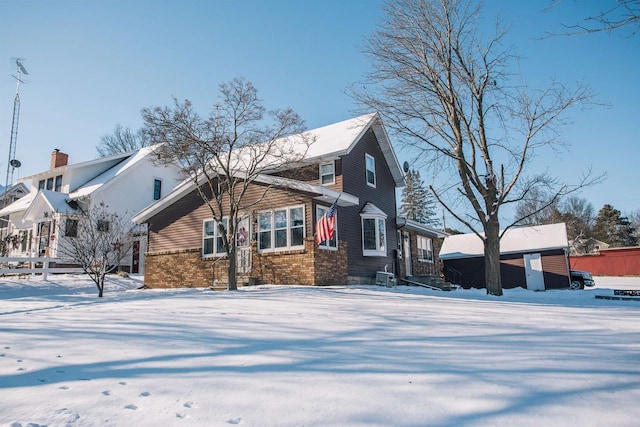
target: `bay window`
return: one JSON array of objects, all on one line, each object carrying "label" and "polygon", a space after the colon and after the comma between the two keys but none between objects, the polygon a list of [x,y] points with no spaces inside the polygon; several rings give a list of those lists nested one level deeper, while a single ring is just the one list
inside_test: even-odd
[{"label": "bay window", "polygon": [[364,256],[387,256],[386,239],[386,227],[385,218],[372,216],[368,217],[363,215],[362,220],[362,231],[363,253]]}]

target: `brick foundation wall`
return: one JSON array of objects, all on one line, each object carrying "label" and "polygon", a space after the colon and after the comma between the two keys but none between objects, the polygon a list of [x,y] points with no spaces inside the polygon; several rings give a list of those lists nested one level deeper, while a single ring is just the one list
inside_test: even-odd
[{"label": "brick foundation wall", "polygon": [[342,285],[347,284],[348,280],[347,259],[347,242],[338,240],[338,250],[336,251],[319,249],[313,240],[313,246],[315,253],[315,285]]},{"label": "brick foundation wall", "polygon": [[[256,284],[277,284],[318,285],[347,284],[347,259],[346,242],[339,242],[339,251],[320,250],[317,246],[313,237],[305,239],[304,249],[260,254],[256,252],[256,244],[252,243],[252,269],[250,277],[254,278]],[[145,285],[150,288],[199,287],[208,287],[213,285],[214,281],[224,283],[228,281],[228,262],[227,258],[202,260],[200,248],[176,252],[148,253],[145,259]]]},{"label": "brick foundation wall", "polygon": [[347,279],[347,269],[346,242],[339,241],[339,251],[322,250],[318,248],[313,237],[305,238],[304,249],[289,251],[263,253],[259,254],[254,250],[252,256],[252,272],[251,276],[256,278],[259,284],[269,283],[278,284],[319,285],[345,284]]},{"label": "brick foundation wall", "polygon": [[159,253],[155,254],[147,253],[145,257],[145,271],[144,282],[146,287],[153,288],[205,287],[212,286],[212,260],[203,260],[199,249],[168,253]]}]

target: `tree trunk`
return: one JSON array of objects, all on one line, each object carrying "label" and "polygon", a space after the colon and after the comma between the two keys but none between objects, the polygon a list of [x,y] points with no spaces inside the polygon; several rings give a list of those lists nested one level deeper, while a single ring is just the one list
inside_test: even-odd
[{"label": "tree trunk", "polygon": [[237,255],[236,257],[237,249],[235,244],[231,244],[229,253],[228,276],[228,290],[233,291],[237,290]]},{"label": "tree trunk", "polygon": [[500,250],[499,223],[496,215],[489,220],[485,227],[485,238],[484,242],[485,262],[485,277],[487,294],[499,296],[503,294],[502,290],[500,266]]},{"label": "tree trunk", "polygon": [[99,292],[99,293],[98,297],[101,298],[103,297],[104,286],[105,276],[103,275],[102,274],[99,278],[98,288]]}]

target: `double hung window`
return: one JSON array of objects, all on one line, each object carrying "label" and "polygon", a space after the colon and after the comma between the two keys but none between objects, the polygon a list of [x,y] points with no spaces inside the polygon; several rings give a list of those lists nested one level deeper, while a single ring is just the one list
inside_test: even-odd
[{"label": "double hung window", "polygon": [[386,256],[387,252],[386,243],[386,227],[385,218],[373,216],[368,217],[363,215],[362,220],[362,231],[363,253],[364,256]]},{"label": "double hung window", "polygon": [[433,251],[432,240],[426,237],[422,236],[417,236],[418,256],[418,260],[422,262],[434,262],[433,255]]},{"label": "double hung window", "polygon": [[[226,233],[228,224],[227,218],[224,218],[221,223],[214,220],[205,220],[203,224],[203,246],[202,253],[203,257],[221,256],[227,253],[224,244],[224,238],[223,233]],[[222,230],[220,226],[220,225],[222,225]]]},{"label": "double hung window", "polygon": [[374,187],[376,187],[376,181],[375,162],[375,158],[369,154],[365,154],[365,158],[366,176],[367,185]]},{"label": "double hung window", "polygon": [[323,185],[330,185],[335,184],[335,161],[329,161],[331,162],[321,163],[320,166],[320,183]]}]

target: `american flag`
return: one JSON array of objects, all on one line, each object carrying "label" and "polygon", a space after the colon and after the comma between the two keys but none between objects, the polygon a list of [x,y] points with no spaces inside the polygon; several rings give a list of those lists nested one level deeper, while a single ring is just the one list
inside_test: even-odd
[{"label": "american flag", "polygon": [[335,229],[335,215],[337,208],[337,199],[333,204],[317,222],[316,225],[316,240],[317,244],[321,244],[323,241],[327,241],[332,239]]}]

